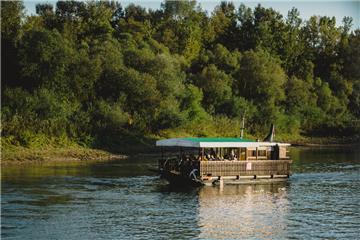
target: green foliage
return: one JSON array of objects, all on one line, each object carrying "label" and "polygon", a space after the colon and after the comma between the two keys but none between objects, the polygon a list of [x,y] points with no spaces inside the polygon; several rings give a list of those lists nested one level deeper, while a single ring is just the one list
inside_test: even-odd
[{"label": "green foliage", "polygon": [[2,39],[16,41],[18,37],[20,29],[22,19],[24,16],[24,6],[22,2],[20,1],[4,1],[1,5],[1,31]]},{"label": "green foliage", "polygon": [[275,122],[277,128],[276,132],[280,133],[290,133],[295,136],[299,136],[300,135],[300,131],[301,123],[298,116],[296,115],[287,116],[285,113],[281,112],[277,115]]},{"label": "green foliage", "polygon": [[176,127],[182,124],[184,120],[185,120],[183,115],[180,111],[180,108],[179,103],[176,98],[172,97],[166,97],[166,98],[162,100],[158,108],[157,107],[157,111],[156,120],[155,118],[152,125],[154,130],[158,130],[172,128]]},{"label": "green foliage", "polygon": [[289,112],[294,114],[302,112],[304,107],[308,105],[314,106],[316,103],[316,97],[312,95],[311,91],[311,87],[306,81],[302,80],[299,79],[294,76],[288,80],[286,88],[286,108],[287,108]]},{"label": "green foliage", "polygon": [[240,63],[241,67],[239,70],[236,85],[241,96],[251,100],[255,100],[265,104],[274,104],[284,99],[285,95],[283,89],[286,80],[286,76],[277,59],[272,57],[268,52],[261,50],[254,51],[252,50],[244,53]]},{"label": "green foliage", "polygon": [[69,135],[68,127],[70,124],[70,120],[80,105],[74,103],[70,103],[67,99],[63,99],[58,96],[52,91],[42,88],[38,89],[32,94],[19,88],[13,89],[6,89],[4,93],[3,99],[7,104],[2,107],[2,114],[3,122],[2,131],[5,136],[15,136],[14,141],[22,145],[44,145],[46,141],[46,136],[53,136],[60,137]]},{"label": "green foliage", "polygon": [[360,80],[354,82],[353,88],[353,92],[351,96],[350,97],[350,111],[358,118],[360,118]]},{"label": "green foliage", "polygon": [[[2,86],[11,86],[13,87],[19,84],[19,71],[20,71],[17,45],[21,34],[21,22],[24,15],[24,7],[22,2],[18,1],[5,1],[1,3],[1,54],[2,58],[1,65],[1,78]],[[4,56],[6,56],[6,62],[4,57]]]},{"label": "green foliage", "polygon": [[225,116],[220,115],[215,117],[206,119],[207,120],[187,122],[180,126],[175,128],[163,130],[159,132],[159,136],[168,138],[177,137],[195,136],[200,137],[234,137],[239,136],[240,132],[240,127],[241,121],[236,119],[230,119]]},{"label": "green foliage", "polygon": [[99,131],[105,131],[109,133],[119,131],[123,127],[127,125],[129,121],[129,115],[123,111],[121,100],[114,103],[108,103],[103,100],[99,100],[101,101],[96,102],[94,109],[92,113],[93,118],[92,120],[95,127]]},{"label": "green foliage", "polygon": [[20,84],[28,89],[33,89],[39,87],[43,87],[50,88],[57,91],[66,91],[70,84],[66,80],[66,68],[68,64],[69,51],[66,45],[66,39],[65,41],[57,30],[30,30],[24,34],[19,47],[19,54],[21,69],[21,76],[24,82]]},{"label": "green foliage", "polygon": [[185,96],[182,103],[182,107],[187,120],[190,122],[196,122],[204,120],[211,118],[210,117],[206,111],[203,108],[201,104],[203,98],[203,94],[201,90],[195,86],[190,84],[188,84],[186,90]]},{"label": "green foliage", "polygon": [[242,117],[246,118],[246,132],[255,136],[265,135],[271,122],[276,123],[279,135],[297,137],[302,134],[339,135],[359,134],[360,102],[360,29],[351,31],[351,18],[344,18],[342,26],[336,25],[335,18],[315,16],[303,22],[297,9],[291,9],[286,18],[273,9],[260,6],[251,9],[242,4],[237,10],[233,3],[223,2],[216,6],[212,14],[208,14],[194,1],[165,1],[158,10],[150,10],[131,4],[123,9],[119,3],[111,1],[90,2],[60,1],[54,6],[48,3],[36,5],[37,15],[25,17],[22,2],[9,2],[1,3],[2,70],[2,129],[3,140],[6,144],[39,147],[56,144],[65,146],[75,143],[87,146],[97,146],[113,148],[124,145],[128,139],[131,143],[149,145],[148,136],[238,136]]},{"label": "green foliage", "polygon": [[258,109],[256,120],[254,124],[263,126],[268,125],[276,119],[276,114],[279,112],[280,104],[285,98],[284,85],[286,81],[286,75],[281,67],[278,59],[271,56],[268,52],[261,50],[257,50],[255,51],[251,50],[244,53],[240,63],[240,68],[235,77],[235,91],[237,95],[242,96],[247,100],[255,102]]},{"label": "green foliage", "polygon": [[218,112],[219,106],[225,101],[230,99],[231,95],[231,90],[232,80],[227,74],[220,70],[219,70],[215,65],[211,64],[204,68],[200,74],[196,78],[196,85],[203,90],[204,98],[203,102],[205,107],[206,105],[206,110],[210,113],[214,113]]},{"label": "green foliage", "polygon": [[220,113],[229,117],[232,118],[242,119],[244,117],[248,120],[246,121],[252,122],[256,112],[257,112],[257,107],[251,102],[242,97],[233,96],[231,99],[224,103],[221,107],[221,111]]}]

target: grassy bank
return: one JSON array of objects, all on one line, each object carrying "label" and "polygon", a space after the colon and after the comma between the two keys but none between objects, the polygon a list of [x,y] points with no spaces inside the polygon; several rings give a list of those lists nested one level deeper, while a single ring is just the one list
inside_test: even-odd
[{"label": "grassy bank", "polygon": [[[192,136],[191,133],[179,129],[179,131],[174,130],[163,132],[159,135],[145,136],[123,136],[115,138],[106,138],[97,148],[91,147],[84,147],[74,143],[61,144],[57,145],[53,143],[39,146],[34,145],[26,147],[12,144],[2,138],[1,155],[1,159],[2,165],[11,164],[32,163],[36,163],[60,161],[75,161],[98,160],[108,160],[125,158],[128,155],[134,155],[148,153],[153,153],[157,152],[155,145],[155,141],[159,139],[177,137]],[[360,144],[360,136],[342,137],[317,137],[303,136],[295,134],[291,135],[287,134],[278,134],[275,141],[288,142],[295,146],[332,146]],[[225,135],[215,132],[210,133],[203,132],[202,137],[219,136],[236,137],[236,132],[229,132]],[[251,139],[264,138],[247,134],[245,137]]]},{"label": "grassy bank", "polygon": [[58,147],[54,147],[50,146],[39,148],[31,148],[19,146],[4,145],[6,146],[2,146],[1,153],[1,164],[4,165],[11,164],[34,163],[50,162],[61,161],[76,161],[99,160],[108,160],[125,158],[125,155],[114,154],[103,150],[93,149],[78,146]]}]

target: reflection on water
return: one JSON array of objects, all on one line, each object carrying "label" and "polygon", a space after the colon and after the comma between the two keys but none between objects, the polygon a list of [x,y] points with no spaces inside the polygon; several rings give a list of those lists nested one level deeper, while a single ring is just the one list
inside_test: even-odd
[{"label": "reflection on water", "polygon": [[201,230],[200,238],[211,239],[246,239],[253,238],[257,239],[280,238],[286,236],[286,216],[288,212],[288,202],[286,190],[286,183],[276,183],[278,184],[255,185],[248,185],[226,186],[223,188],[215,187],[201,188],[199,195],[199,219]]},{"label": "reflection on water", "polygon": [[239,185],[219,187],[206,187],[195,189],[174,189],[147,169],[156,167],[156,159],[129,159],[111,162],[63,163],[2,168],[1,191],[2,203],[1,207],[2,239],[182,239],[317,239],[357,239],[360,234],[360,152],[358,148],[346,149],[337,148],[325,149],[297,148],[292,150],[293,166],[293,174],[289,181],[262,185]]}]

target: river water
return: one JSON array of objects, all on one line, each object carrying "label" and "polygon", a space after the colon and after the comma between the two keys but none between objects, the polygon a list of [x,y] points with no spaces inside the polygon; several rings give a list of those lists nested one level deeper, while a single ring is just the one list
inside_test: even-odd
[{"label": "river water", "polygon": [[192,239],[360,239],[360,147],[347,148],[291,148],[293,176],[285,182],[261,185],[249,185],[204,187],[195,189],[174,189],[147,169],[156,167],[156,160],[148,157],[107,162],[38,164],[3,168],[1,182],[1,239]]}]

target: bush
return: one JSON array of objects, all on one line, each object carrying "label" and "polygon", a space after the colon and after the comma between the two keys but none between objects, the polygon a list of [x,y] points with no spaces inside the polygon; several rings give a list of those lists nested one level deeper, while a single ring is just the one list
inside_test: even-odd
[{"label": "bush", "polygon": [[53,137],[57,137],[61,138],[69,135],[69,130],[72,124],[71,117],[79,107],[79,104],[71,103],[67,100],[59,97],[52,91],[45,89],[39,89],[31,93],[20,88],[11,89],[9,88],[4,91],[2,111],[2,134],[6,137],[12,136],[14,142],[24,146],[42,146],[50,143],[48,138]]},{"label": "bush", "polygon": [[114,103],[108,103],[103,100],[99,100],[101,101],[96,102],[95,107],[93,110],[92,115],[93,119],[91,120],[94,122],[95,128],[94,130],[97,132],[105,131],[110,132],[114,132],[118,131],[129,123],[129,115],[123,111],[122,106],[122,102],[118,101]]}]

